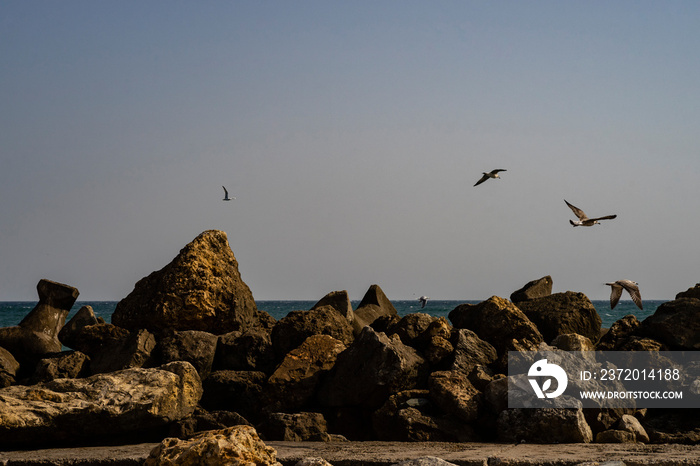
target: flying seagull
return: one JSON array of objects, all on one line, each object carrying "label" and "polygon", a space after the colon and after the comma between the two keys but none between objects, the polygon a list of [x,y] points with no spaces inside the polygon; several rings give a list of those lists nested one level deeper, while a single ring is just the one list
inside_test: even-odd
[{"label": "flying seagull", "polygon": [[483,172],[483,176],[479,180],[474,186],[476,186],[482,183],[490,178],[496,178],[501,179],[497,172],[506,171],[505,169],[495,169],[490,172]]},{"label": "flying seagull", "polygon": [[225,201],[229,201],[237,198],[234,197],[230,198],[227,189],[223,186],[221,187],[224,189],[225,197],[222,199]]},{"label": "flying seagull", "polygon": [[598,220],[610,219],[614,219],[618,215],[611,215],[589,219],[584,212],[580,209],[574,206],[565,200],[565,202],[570,209],[572,210],[579,220],[577,221],[570,220],[571,225],[575,226],[591,226],[595,224],[599,224]]},{"label": "flying seagull", "polygon": [[422,305],[421,307],[423,308],[426,306],[427,302],[430,298],[426,296],[421,296],[421,297],[417,299],[420,301]]},{"label": "flying seagull", "polygon": [[633,301],[641,311],[643,308],[640,292],[638,287],[638,283],[637,283],[627,279],[605,284],[611,287],[610,305],[612,310],[616,306],[621,296],[623,288],[629,293]]}]

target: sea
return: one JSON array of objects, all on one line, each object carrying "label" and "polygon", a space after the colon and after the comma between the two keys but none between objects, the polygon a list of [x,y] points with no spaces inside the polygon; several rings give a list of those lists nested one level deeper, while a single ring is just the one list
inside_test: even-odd
[{"label": "sea", "polygon": [[[632,301],[621,300],[614,309],[610,309],[610,301],[591,301],[601,318],[603,327],[608,328],[617,320],[629,314],[635,315],[639,321],[653,314],[657,307],[666,301],[643,301],[644,310],[639,310]],[[439,317],[446,317],[457,306],[465,303],[476,304],[481,301],[465,300],[435,300],[431,299],[423,309],[417,300],[403,300],[391,301],[400,316],[420,312]],[[0,328],[15,326],[36,306],[37,302],[0,301]],[[257,308],[268,313],[277,320],[283,318],[290,312],[296,310],[308,310],[318,301],[302,301],[296,300],[282,301],[256,301]],[[88,305],[92,307],[96,316],[104,318],[106,322],[110,322],[118,301],[77,301],[68,316],[66,322],[83,306]],[[353,309],[359,305],[359,301],[352,301]]]}]

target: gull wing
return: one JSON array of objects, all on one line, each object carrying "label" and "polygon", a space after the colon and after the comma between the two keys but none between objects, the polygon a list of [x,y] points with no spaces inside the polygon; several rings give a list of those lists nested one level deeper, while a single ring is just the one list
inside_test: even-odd
[{"label": "gull wing", "polygon": [[476,186],[482,183],[490,178],[487,174],[484,174],[477,182],[474,186]]},{"label": "gull wing", "polygon": [[597,217],[599,218],[590,219],[591,221],[595,221],[609,219],[613,219],[617,217],[617,215],[607,215],[609,216]]},{"label": "gull wing", "polygon": [[614,308],[617,304],[618,303],[622,293],[622,286],[620,285],[616,282],[617,283],[608,283],[609,286],[611,286],[611,292],[610,301],[611,309],[615,309]]},{"label": "gull wing", "polygon": [[505,169],[495,169],[490,172],[492,174],[497,174],[499,172],[504,171],[508,171]]},{"label": "gull wing", "polygon": [[634,282],[627,280],[623,280],[618,282],[630,295],[633,301],[637,306],[641,310],[643,310],[642,300],[641,299],[641,295],[638,286]]},{"label": "gull wing", "polygon": [[568,201],[564,200],[567,205],[579,219],[579,220],[583,221],[588,219],[585,213],[580,209],[571,204]]}]

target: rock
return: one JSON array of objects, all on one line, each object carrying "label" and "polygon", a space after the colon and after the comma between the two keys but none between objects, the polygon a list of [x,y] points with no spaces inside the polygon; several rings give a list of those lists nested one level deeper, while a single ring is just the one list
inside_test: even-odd
[{"label": "rock", "polygon": [[256,325],[257,308],[250,289],[242,280],[238,268],[238,264],[229,246],[226,234],[222,231],[210,230],[204,232],[183,248],[175,258],[161,270],[154,272],[137,282],[133,291],[118,303],[112,316],[112,323],[131,330],[144,328],[156,332],[167,329],[205,331],[218,335],[237,330],[243,330]]},{"label": "rock", "polygon": [[9,351],[20,364],[30,366],[29,370],[33,369],[33,366],[44,354],[61,351],[62,345],[58,337],[59,332],[65,323],[65,319],[78,296],[79,292],[76,288],[49,280],[41,279],[37,285],[39,301],[32,311],[15,327],[0,328],[0,346]]},{"label": "rock", "polygon": [[67,347],[84,353],[89,356],[93,356],[106,351],[110,351],[117,346],[122,344],[129,336],[130,332],[127,330],[109,323],[99,323],[94,325],[78,326],[74,327],[69,333],[64,334],[66,338],[62,341]]},{"label": "rock", "polygon": [[83,328],[87,326],[100,324],[100,323],[104,323],[104,319],[102,322],[95,316],[93,308],[89,306],[82,306],[72,318],[61,329],[58,336],[63,345],[73,348],[74,339],[73,336]]},{"label": "rock", "polygon": [[497,351],[499,356],[504,356],[509,350],[535,350],[543,340],[539,331],[521,310],[508,300],[494,296],[485,301],[475,305],[469,304],[463,304],[458,306],[448,315],[455,328],[466,328],[472,330],[481,339],[491,344]]},{"label": "rock", "polygon": [[313,335],[305,340],[299,347],[291,351],[287,355],[267,381],[266,397],[268,400],[266,408],[273,411],[281,411],[288,412],[300,409],[310,402],[317,391],[322,375],[330,370],[335,364],[338,354],[345,350],[346,346],[341,342],[328,335]]},{"label": "rock", "polygon": [[691,298],[700,299],[700,283],[699,283],[695,285],[696,286],[690,288],[684,292],[681,292],[676,295],[675,299],[687,298]]},{"label": "rock", "polygon": [[646,431],[637,418],[628,414],[624,414],[618,423],[617,428],[619,430],[628,432],[634,435],[633,441],[644,443],[648,443],[650,439]]},{"label": "rock", "polygon": [[529,282],[520,289],[512,293],[509,300],[515,304],[532,299],[545,297],[551,295],[553,283],[552,277],[548,275],[546,276]]},{"label": "rock", "polygon": [[626,431],[620,430],[607,430],[598,433],[595,438],[595,443],[634,443],[635,439],[634,434]]},{"label": "rock", "polygon": [[488,384],[484,390],[484,397],[487,404],[490,407],[491,411],[497,414],[507,409],[508,407],[508,378],[504,377],[499,378],[495,378]]},{"label": "rock", "polygon": [[151,365],[151,354],[156,346],[156,341],[154,335],[144,329],[130,333],[126,336],[109,347],[103,345],[99,351],[93,352],[91,356],[90,369],[93,374],[112,372],[119,370],[130,368],[134,368],[147,367]]},{"label": "rock", "polygon": [[376,332],[370,327],[365,327],[352,344],[338,356],[335,366],[328,375],[321,387],[318,398],[322,405],[331,407],[352,406],[365,407],[375,409],[382,405],[391,394],[413,388],[425,377],[426,365],[425,360],[412,348],[403,344],[398,336],[389,338],[385,334]]},{"label": "rock", "polygon": [[424,313],[412,313],[403,317],[397,322],[389,327],[386,333],[387,336],[398,335],[403,343],[416,348],[419,338],[426,332],[428,328],[437,318]]},{"label": "rock", "polygon": [[251,425],[247,420],[237,413],[234,412],[220,411],[209,412],[198,406],[192,415],[188,417],[175,422],[168,428],[168,436],[184,439],[189,438],[200,432],[210,430],[219,430],[238,425]]},{"label": "rock", "polygon": [[375,285],[371,285],[355,311],[355,319],[352,324],[355,335],[357,335],[362,331],[363,327],[371,325],[376,319],[382,316],[398,316],[398,313],[391,302],[386,296],[379,286]]},{"label": "rock", "polygon": [[311,308],[312,310],[327,306],[331,306],[351,323],[355,320],[355,316],[347,290],[342,291],[335,291],[328,294],[322,298]]},{"label": "rock", "polygon": [[515,408],[501,411],[498,417],[498,428],[499,440],[506,442],[519,442],[523,440],[529,443],[590,443],[593,439],[593,434],[585,419],[582,408],[545,408],[527,409]]},{"label": "rock", "polygon": [[175,438],[167,438],[154,448],[144,463],[145,466],[187,465],[236,466],[282,466],[277,460],[277,454],[275,449],[266,445],[259,437],[255,429],[250,426],[234,426],[225,429],[203,432],[188,440],[182,440]]},{"label": "rock", "polygon": [[559,335],[575,333],[586,337],[595,342],[599,339],[601,331],[601,320],[595,308],[589,299],[582,293],[568,291],[563,293],[557,293],[546,297],[534,299],[519,303],[519,307],[538,328],[546,342],[550,342]]},{"label": "rock", "polygon": [[87,444],[110,441],[125,437],[143,442],[148,435],[174,421],[189,416],[194,410],[202,394],[201,382],[195,370],[189,363],[178,362],[151,369],[129,369],[113,373],[97,375],[83,379],[57,379],[50,382],[31,386],[13,386],[0,389],[0,448],[40,448],[46,445],[61,444],[61,446]]},{"label": "rock", "polygon": [[42,382],[46,382],[60,378],[80,378],[88,375],[89,358],[84,353],[77,351],[66,351],[64,352],[51,354],[39,361],[31,378],[31,382],[34,384]]},{"label": "rock", "polygon": [[215,370],[235,370],[244,371],[249,370],[260,371],[270,375],[275,367],[275,357],[270,332],[260,328],[252,328],[242,332],[232,332],[219,336],[214,364]]},{"label": "rock", "polygon": [[417,458],[400,462],[391,466],[457,466],[453,463],[451,463],[439,458],[431,456],[424,456],[426,457]]},{"label": "rock", "polygon": [[552,345],[563,351],[595,351],[595,346],[589,338],[576,334],[561,334],[552,341]]},{"label": "rock", "polygon": [[322,458],[318,457],[308,457],[300,460],[293,466],[333,466]]},{"label": "rock", "polygon": [[313,335],[328,335],[348,346],[354,339],[351,323],[331,306],[324,306],[308,311],[293,311],[283,318],[279,320],[273,329],[271,335],[273,349],[277,360],[281,360],[288,353],[299,346],[309,337]]},{"label": "rock", "polygon": [[157,349],[163,363],[178,361],[186,361],[192,364],[198,372],[202,380],[206,379],[211,371],[217,347],[218,337],[210,333],[201,331],[190,330],[188,331],[172,331],[166,332],[160,336]]},{"label": "rock", "polygon": [[10,352],[1,347],[0,348],[0,388],[3,388],[12,385],[16,382],[16,376],[21,366]]},{"label": "rock", "polygon": [[460,371],[464,373],[469,373],[476,365],[488,365],[496,360],[498,356],[496,350],[492,345],[481,339],[472,331],[468,329],[455,329],[451,340],[454,351],[450,361],[450,370]]},{"label": "rock", "polygon": [[633,333],[639,327],[640,323],[636,317],[630,314],[625,316],[613,323],[609,330],[602,336],[596,346],[596,349],[600,351],[608,351],[617,350]]},{"label": "rock", "polygon": [[266,439],[280,441],[293,441],[297,442],[306,441],[323,441],[328,438],[326,419],[321,413],[303,412],[293,414],[283,413],[271,413],[260,428]]},{"label": "rock", "polygon": [[656,310],[654,314],[646,318],[635,332],[636,335],[651,338],[665,344],[672,350],[700,350],[700,314],[700,299],[692,298],[682,298],[661,304]]},{"label": "rock", "polygon": [[439,371],[431,373],[428,382],[430,397],[441,410],[446,413],[455,416],[463,421],[467,423],[475,421],[479,414],[483,400],[482,394],[470,383],[465,374],[455,371]]},{"label": "rock", "polygon": [[204,393],[200,404],[209,411],[215,411],[219,410],[237,412],[247,419],[254,423],[258,421],[263,407],[262,396],[267,377],[265,373],[257,371],[234,371],[225,370],[212,372],[203,383]]},{"label": "rock", "polygon": [[[438,318],[422,313],[413,313],[405,316],[397,321],[390,324],[385,333],[390,336],[395,334],[399,336],[404,344],[411,346],[421,352],[431,365],[435,365],[453,353],[454,349],[449,340],[452,328],[446,318],[442,317]],[[384,316],[374,321],[372,327],[377,330],[376,324],[379,320],[388,318]]]}]

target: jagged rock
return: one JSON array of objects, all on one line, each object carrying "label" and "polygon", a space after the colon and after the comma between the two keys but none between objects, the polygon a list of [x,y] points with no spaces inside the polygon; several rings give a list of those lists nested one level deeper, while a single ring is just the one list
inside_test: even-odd
[{"label": "jagged rock", "polygon": [[328,294],[319,300],[311,309],[315,309],[326,306],[331,306],[351,323],[355,320],[355,316],[347,290],[342,291],[335,291]]},{"label": "jagged rock", "polygon": [[206,379],[211,371],[217,347],[218,337],[210,333],[201,331],[189,330],[191,331],[169,331],[161,335],[158,341],[157,351],[161,358],[163,363],[178,361],[186,361],[192,364],[198,372],[202,380]]},{"label": "jagged rock", "polygon": [[589,299],[582,293],[566,291],[568,292],[553,294],[547,297],[533,299],[519,303],[519,307],[525,314],[538,328],[546,342],[550,342],[559,335],[574,333],[584,336],[595,342],[599,339],[601,331],[601,320],[595,308]]},{"label": "jagged rock", "polygon": [[281,441],[293,441],[297,442],[306,441],[323,441],[328,439],[327,426],[326,420],[321,413],[309,412],[301,412],[292,414],[286,413],[273,413],[269,414],[265,422],[260,426],[260,430],[264,435],[266,439]]},{"label": "jagged rock", "polygon": [[221,411],[217,411],[209,412],[198,406],[192,414],[188,417],[175,422],[171,424],[168,430],[168,436],[184,439],[189,438],[202,431],[226,429],[224,428],[240,425],[251,425],[244,417],[235,412]]},{"label": "jagged rock", "polygon": [[93,308],[88,305],[86,306],[82,306],[77,312],[60,330],[58,336],[63,345],[73,348],[74,339],[73,336],[83,328],[90,325],[96,325],[101,323],[105,323],[103,319],[99,319],[95,316]]},{"label": "jagged rock", "polygon": [[673,350],[700,350],[700,314],[700,299],[692,298],[682,298],[661,304],[656,310],[654,314],[646,318],[635,332],[638,336],[648,337],[663,343]]},{"label": "jagged rock", "polygon": [[595,442],[598,443],[635,443],[635,437],[633,433],[621,430],[613,430],[600,431],[597,435],[596,433]]},{"label": "jagged rock", "polygon": [[257,371],[234,371],[225,370],[212,372],[203,382],[204,393],[200,404],[206,409],[210,411],[220,410],[237,412],[253,423],[257,422],[263,407],[263,390],[267,377],[265,373]]},{"label": "jagged rock", "polygon": [[129,333],[127,336],[116,342],[110,347],[103,347],[98,351],[92,354],[90,364],[90,369],[93,374],[112,372],[123,369],[147,367],[151,365],[151,354],[156,345],[155,336],[144,329]]},{"label": "jagged rock", "polygon": [[335,366],[328,375],[321,387],[318,398],[323,405],[331,407],[351,406],[379,408],[391,394],[413,388],[425,376],[426,366],[425,360],[412,348],[403,344],[398,336],[388,337],[382,333],[377,333],[369,326],[364,328],[351,345],[337,357]]},{"label": "jagged rock", "polygon": [[430,397],[441,410],[455,416],[463,421],[468,423],[476,420],[479,414],[483,400],[482,394],[470,383],[465,374],[455,371],[438,371],[432,373],[429,378],[428,382]]},{"label": "jagged rock", "polygon": [[355,335],[357,335],[362,331],[363,327],[371,325],[376,319],[382,316],[397,316],[398,313],[391,302],[386,296],[382,290],[378,285],[374,284],[368,290],[355,311],[355,319],[352,324]]},{"label": "jagged rock", "polygon": [[0,348],[0,388],[3,388],[12,385],[16,382],[16,377],[20,367],[19,363],[10,352],[1,347]]},{"label": "jagged rock", "polygon": [[310,401],[316,393],[322,375],[331,369],[336,361],[338,354],[345,350],[346,346],[338,340],[327,335],[313,335],[305,340],[302,344],[287,355],[267,381],[266,395],[269,400],[265,408],[272,411],[282,411],[287,412],[300,409]]},{"label": "jagged rock", "polygon": [[[445,317],[435,317],[422,313],[413,313],[405,316],[397,321],[390,323],[385,333],[389,336],[396,334],[400,337],[403,343],[420,351],[430,364],[435,365],[453,353],[454,348],[450,341],[452,327]],[[386,316],[378,319],[371,325],[377,331],[376,323],[380,320],[388,318]]]},{"label": "jagged rock", "polygon": [[59,378],[79,378],[88,375],[89,357],[83,353],[78,351],[67,351],[59,353],[53,353],[42,359],[38,362],[30,381],[34,384],[42,382],[47,382]]},{"label": "jagged rock", "polygon": [[618,351],[667,351],[668,349],[665,345],[660,342],[650,338],[646,338],[635,336],[631,336],[627,339],[615,349]]},{"label": "jagged rock", "polygon": [[491,411],[497,414],[507,409],[508,407],[508,378],[504,377],[494,378],[491,382],[487,384],[484,390],[484,397],[487,404],[490,407]]},{"label": "jagged rock", "polygon": [[194,368],[187,362],[176,362],[153,369],[132,369],[80,379],[57,379],[50,382],[31,386],[13,386],[0,389],[0,448],[39,448],[45,445],[76,445],[110,441],[126,436],[144,441],[148,433],[163,428],[170,422],[189,416],[194,410],[202,394],[201,382]]},{"label": "jagged rock", "polygon": [[277,454],[275,449],[266,445],[259,437],[254,427],[241,425],[219,430],[203,432],[187,440],[182,440],[175,438],[167,438],[153,449],[144,463],[145,466],[187,465],[236,466],[281,466],[281,463],[277,462]]},{"label": "jagged rock", "polygon": [[67,347],[92,356],[105,351],[110,351],[128,338],[131,333],[127,330],[109,323],[99,323],[92,325],[88,325],[81,327],[77,326],[65,335],[66,339],[62,341]]},{"label": "jagged rock", "polygon": [[309,311],[293,311],[278,321],[271,333],[272,344],[277,360],[281,360],[288,353],[299,346],[309,337],[313,335],[328,335],[348,346],[354,339],[352,327],[348,320],[330,306],[323,306]]},{"label": "jagged rock", "polygon": [[494,374],[488,367],[484,365],[478,364],[468,373],[467,378],[474,387],[479,391],[483,392],[486,388],[494,379]]},{"label": "jagged rock", "polygon": [[535,350],[543,340],[541,335],[537,328],[518,307],[509,301],[499,297],[494,296],[478,304],[461,304],[449,313],[449,318],[455,328],[466,328],[475,332],[479,338],[491,344],[497,351],[499,356],[504,356],[509,350]]},{"label": "jagged rock", "polygon": [[545,297],[551,295],[553,283],[552,277],[548,275],[546,276],[529,282],[520,289],[512,293],[510,297],[511,302],[518,304],[518,303],[532,299]]},{"label": "jagged rock", "polygon": [[561,334],[552,341],[552,345],[564,351],[595,351],[595,346],[589,338],[576,334]]},{"label": "jagged rock", "polygon": [[584,416],[582,408],[547,408],[525,409],[515,408],[501,411],[498,417],[498,432],[499,440],[507,442],[519,442],[523,440],[529,443],[590,443],[593,439],[593,434]]},{"label": "jagged rock", "polygon": [[492,345],[481,339],[472,331],[468,329],[455,329],[451,340],[454,351],[450,361],[450,370],[460,371],[468,374],[476,365],[487,365],[495,361],[498,357],[496,349]]},{"label": "jagged rock", "polygon": [[600,351],[609,351],[616,350],[632,335],[635,330],[639,327],[640,323],[636,317],[630,314],[625,316],[613,323],[609,330],[602,336],[596,346],[596,349]]},{"label": "jagged rock", "polygon": [[617,425],[617,429],[622,431],[631,432],[634,436],[634,441],[644,443],[648,443],[650,439],[646,431],[637,418],[628,414],[624,414],[620,420]]},{"label": "jagged rock", "polygon": [[700,299],[700,283],[699,283],[684,292],[681,292],[676,295],[675,299],[687,298],[691,298]]},{"label": "jagged rock", "polygon": [[275,368],[275,357],[270,332],[261,328],[252,328],[242,332],[232,332],[219,336],[214,365],[215,370],[251,370],[264,372],[269,375]]},{"label": "jagged rock", "polygon": [[112,316],[112,323],[128,329],[146,329],[155,332],[167,329],[205,331],[218,335],[237,330],[243,330],[256,325],[257,309],[251,291],[241,278],[236,260],[229,246],[226,233],[214,230],[204,232],[183,248],[175,258],[161,270],[154,272],[137,282],[133,291],[118,303]]},{"label": "jagged rock", "polygon": [[61,351],[62,345],[58,337],[59,332],[65,323],[65,319],[78,296],[79,292],[75,287],[43,279],[37,285],[37,290],[39,297],[39,302],[34,308],[17,326],[0,328],[0,346],[9,351],[20,364],[30,366],[28,370],[32,369],[34,364],[45,354]]},{"label": "jagged rock", "polygon": [[418,347],[417,343],[419,339],[429,327],[437,318],[424,313],[411,313],[403,317],[397,322],[389,326],[387,333],[386,331],[387,336],[398,335],[403,343],[413,347]]}]

